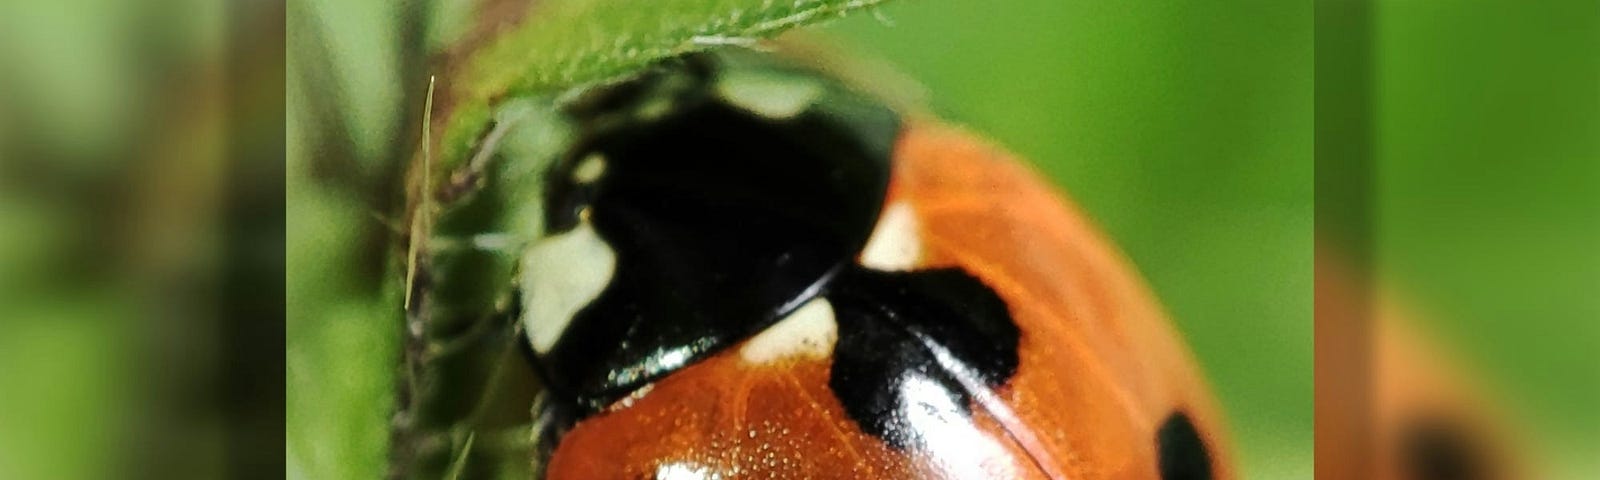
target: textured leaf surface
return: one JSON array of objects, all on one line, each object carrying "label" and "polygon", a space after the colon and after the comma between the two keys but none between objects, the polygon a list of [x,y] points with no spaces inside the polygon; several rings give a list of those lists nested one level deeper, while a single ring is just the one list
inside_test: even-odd
[{"label": "textured leaf surface", "polygon": [[538,6],[530,19],[483,48],[469,60],[462,75],[455,79],[452,90],[458,101],[443,136],[442,165],[453,165],[469,154],[473,142],[488,124],[493,103],[505,98],[538,93],[617,77],[667,57],[727,44],[745,44],[796,27],[838,17],[888,0],[569,0]]}]

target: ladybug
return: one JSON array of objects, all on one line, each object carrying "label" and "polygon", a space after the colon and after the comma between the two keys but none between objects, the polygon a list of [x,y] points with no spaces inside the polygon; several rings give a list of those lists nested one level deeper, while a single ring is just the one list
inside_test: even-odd
[{"label": "ladybug", "polygon": [[807,66],[769,54],[729,50],[678,57],[626,81],[593,89],[559,107],[574,125],[574,137],[542,175],[543,235],[521,254],[517,284],[524,348],[545,389],[537,404],[535,469],[550,479],[879,478],[1223,479],[1234,475],[1217,408],[1185,346],[1133,270],[1090,223],[1045,181],[1004,152],[957,128],[889,104]]}]

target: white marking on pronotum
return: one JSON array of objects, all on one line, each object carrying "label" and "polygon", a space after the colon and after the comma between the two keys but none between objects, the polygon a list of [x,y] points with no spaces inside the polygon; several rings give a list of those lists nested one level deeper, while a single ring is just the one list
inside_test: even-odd
[{"label": "white marking on pronotum", "polygon": [[883,271],[902,271],[914,268],[921,255],[921,243],[915,213],[909,204],[903,201],[893,203],[884,211],[860,256],[860,263],[866,267]]},{"label": "white marking on pronotum", "polygon": [[824,92],[821,84],[810,80],[759,73],[746,73],[734,71],[725,73],[718,81],[715,88],[718,94],[729,102],[753,113],[772,119],[784,119],[791,118],[802,113],[819,99]]},{"label": "white marking on pronotum", "polygon": [[570,231],[541,240],[528,249],[521,260],[522,299],[525,310],[521,319],[531,343],[537,352],[547,354],[578,312],[596,298],[611,280],[616,266],[616,255],[586,220]]},{"label": "white marking on pronotum", "polygon": [[572,173],[573,180],[581,184],[589,184],[598,180],[604,173],[606,166],[605,157],[598,153],[592,153],[584,158],[577,166]]},{"label": "white marking on pronotum", "polygon": [[767,363],[791,357],[825,358],[832,350],[837,337],[837,325],[831,304],[824,298],[819,297],[811,300],[778,322],[747,341],[740,351],[741,358],[748,363]]}]

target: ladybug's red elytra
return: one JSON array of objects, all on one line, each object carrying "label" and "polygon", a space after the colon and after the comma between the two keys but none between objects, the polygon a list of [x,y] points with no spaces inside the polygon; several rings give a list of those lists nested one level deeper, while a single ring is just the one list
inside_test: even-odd
[{"label": "ladybug's red elytra", "polygon": [[537,470],[550,479],[862,478],[1223,479],[1234,477],[1220,415],[1190,354],[1136,274],[1087,220],[1045,182],[1007,154],[958,129],[894,109],[825,76],[765,55],[719,51],[675,59],[630,81],[597,89],[564,107],[578,133],[543,178],[544,236],[523,254],[519,276],[521,318],[530,359],[544,381]]}]

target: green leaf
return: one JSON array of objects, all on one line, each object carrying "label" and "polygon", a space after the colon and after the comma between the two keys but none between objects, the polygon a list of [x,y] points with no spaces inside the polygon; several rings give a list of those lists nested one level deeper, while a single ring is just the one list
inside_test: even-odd
[{"label": "green leaf", "polygon": [[562,88],[607,80],[622,76],[662,59],[727,44],[746,44],[797,27],[839,17],[880,4],[888,0],[567,0],[539,6],[529,19],[474,54],[459,77],[453,79],[452,92],[457,101],[442,136],[440,165],[447,169],[467,158],[490,121],[494,103],[507,98],[551,92]]}]

